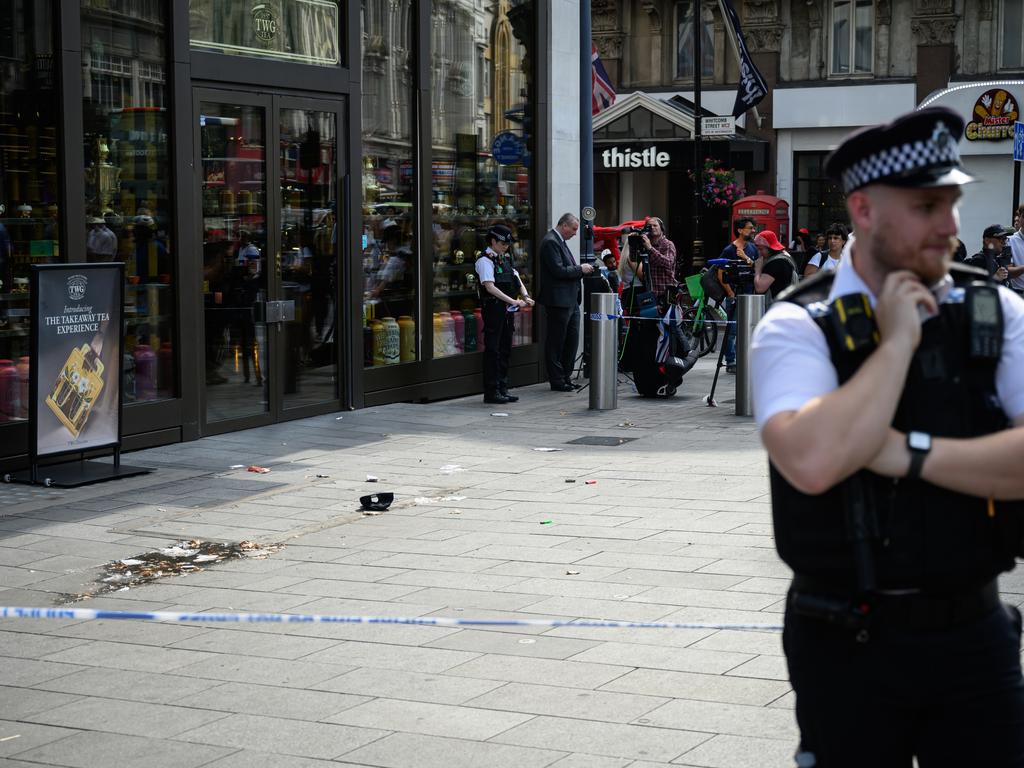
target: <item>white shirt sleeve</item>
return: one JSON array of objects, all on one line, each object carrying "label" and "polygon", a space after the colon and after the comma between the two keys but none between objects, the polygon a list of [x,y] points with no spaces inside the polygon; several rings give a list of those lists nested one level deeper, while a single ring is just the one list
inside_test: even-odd
[{"label": "white shirt sleeve", "polygon": [[489,257],[481,256],[475,263],[475,269],[481,283],[488,282],[494,282],[495,276],[493,263]]},{"label": "white shirt sleeve", "polygon": [[797,410],[809,401],[838,388],[838,375],[832,363],[825,336],[805,308],[789,302],[775,302],[755,330],[751,351],[751,369],[755,418],[759,428],[778,413]]},{"label": "white shirt sleeve", "polygon": [[1002,354],[996,370],[996,391],[1004,411],[1009,419],[1013,420],[1024,415],[1024,299],[1005,287],[999,289],[1003,313],[1004,327]]}]

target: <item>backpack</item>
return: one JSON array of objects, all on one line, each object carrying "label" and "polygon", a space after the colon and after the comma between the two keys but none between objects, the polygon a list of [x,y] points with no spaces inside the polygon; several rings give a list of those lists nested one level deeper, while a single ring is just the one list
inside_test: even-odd
[{"label": "backpack", "polygon": [[[766,259],[762,267],[762,271],[770,262],[780,259],[786,260],[792,268],[791,279],[790,284],[782,290],[788,290],[799,283],[799,276],[796,263],[792,256],[787,251],[781,251]],[[774,299],[770,288],[765,294],[766,307],[771,305]]]}]

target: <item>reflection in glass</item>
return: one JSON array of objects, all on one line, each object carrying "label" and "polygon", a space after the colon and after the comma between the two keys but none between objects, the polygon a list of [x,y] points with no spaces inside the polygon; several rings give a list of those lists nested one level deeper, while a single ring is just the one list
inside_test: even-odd
[{"label": "reflection in glass", "polygon": [[[474,267],[478,254],[485,248],[484,235],[495,223],[509,226],[517,238],[513,251],[515,266],[532,295],[533,234],[531,230],[532,98],[533,3],[500,0],[483,10],[451,3],[434,4],[431,49],[434,78],[432,86],[433,150],[431,176],[432,193],[434,357],[441,357],[479,351],[482,341],[479,288]],[[514,346],[533,342],[532,312],[528,309],[515,315]]]},{"label": "reflection in glass", "polygon": [[233,0],[189,0],[190,39],[192,48],[220,53],[271,59],[321,66],[337,66],[340,62],[340,12],[338,0],[255,0],[248,2]]},{"label": "reflection in glass", "polygon": [[[693,15],[694,5],[691,0],[684,2],[676,2],[676,25],[676,78],[694,78],[694,54]],[[702,77],[712,77],[714,73],[715,52],[714,43],[714,22],[710,15],[702,13],[701,38]]]},{"label": "reflection in glass", "polygon": [[[174,397],[176,388],[174,294],[175,265],[170,233],[172,229],[170,192],[169,121],[165,65],[166,58],[165,9],[161,3],[130,3],[125,0],[82,0],[82,74],[85,172],[86,254],[87,261],[122,261],[126,264],[124,377],[123,388],[125,403]],[[136,18],[130,20],[126,14],[130,9]]]},{"label": "reflection in glass", "polygon": [[337,119],[333,112],[285,109],[280,111],[281,215],[281,299],[294,303],[294,319],[285,322],[283,345],[286,357],[283,371],[285,408],[330,401],[337,398],[336,380],[337,260],[339,237],[337,218]]},{"label": "reflection in glass", "polygon": [[52,3],[10,1],[0,4],[0,157],[0,423],[26,420],[29,408],[30,322],[29,277],[31,264],[59,261],[57,135],[58,95],[54,63]]},{"label": "reflection in glass", "polygon": [[412,82],[409,76],[413,19],[413,0],[362,0],[362,129],[364,148],[362,175],[363,222],[362,259],[364,278],[364,366],[378,366],[414,361],[418,358],[417,330],[417,262],[414,239],[415,170],[412,136]]},{"label": "reflection in glass", "polygon": [[265,114],[261,108],[203,102],[200,106],[201,176],[203,255],[203,285],[206,357],[206,413],[208,422],[263,413],[268,409],[268,392],[264,367],[266,363],[266,326],[264,319],[267,288],[267,267]]}]

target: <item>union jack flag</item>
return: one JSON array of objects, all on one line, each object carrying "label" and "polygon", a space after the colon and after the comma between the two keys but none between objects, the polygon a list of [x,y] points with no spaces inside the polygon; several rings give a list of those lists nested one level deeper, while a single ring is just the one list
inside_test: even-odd
[{"label": "union jack flag", "polygon": [[601,111],[615,103],[616,93],[610,81],[609,77],[597,51],[596,45],[592,45],[592,116],[596,116]]}]

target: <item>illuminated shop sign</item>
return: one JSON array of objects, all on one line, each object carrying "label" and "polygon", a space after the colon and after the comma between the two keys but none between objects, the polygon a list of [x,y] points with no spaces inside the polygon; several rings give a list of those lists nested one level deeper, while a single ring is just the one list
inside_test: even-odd
[{"label": "illuminated shop sign", "polygon": [[612,147],[603,151],[601,155],[603,167],[607,169],[620,168],[667,168],[670,163],[670,154],[665,151],[659,151],[655,145],[641,150],[627,149],[623,150],[616,147]]},{"label": "illuminated shop sign", "polygon": [[1005,89],[995,88],[983,93],[975,104],[965,131],[965,138],[969,141],[999,141],[1012,139],[1014,134],[1014,123],[1020,116],[1019,103],[1016,98]]}]

